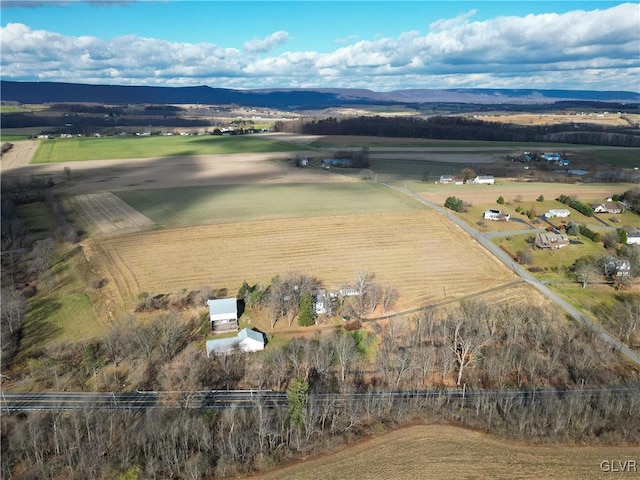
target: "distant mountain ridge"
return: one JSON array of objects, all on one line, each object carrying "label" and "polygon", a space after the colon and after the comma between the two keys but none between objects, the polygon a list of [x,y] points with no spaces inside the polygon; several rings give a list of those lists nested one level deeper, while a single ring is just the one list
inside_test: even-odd
[{"label": "distant mountain ridge", "polygon": [[300,109],[318,109],[353,105],[376,105],[445,103],[504,104],[549,104],[562,101],[625,103],[640,103],[640,93],[614,91],[519,89],[411,89],[379,92],[363,89],[340,89],[336,88],[296,89],[291,88],[238,90],[204,86],[184,87],[96,85],[52,82],[20,82],[1,80],[1,100],[32,104],[62,102],[96,103],[103,104],[199,104],[251,106],[293,110]]}]

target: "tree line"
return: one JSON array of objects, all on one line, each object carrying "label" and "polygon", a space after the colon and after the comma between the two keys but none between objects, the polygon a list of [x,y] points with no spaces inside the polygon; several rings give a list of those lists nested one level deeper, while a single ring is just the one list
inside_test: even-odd
[{"label": "tree line", "polygon": [[319,135],[354,135],[388,137],[445,139],[450,140],[512,141],[529,142],[555,142],[632,147],[640,147],[640,134],[632,129],[621,127],[610,127],[588,124],[567,124],[527,126],[489,122],[461,117],[437,116],[426,118],[402,117],[362,116],[358,117],[339,118],[333,117],[311,120],[304,119],[290,122],[275,122],[274,131]]},{"label": "tree line", "polygon": [[[340,331],[311,338],[298,338],[250,356],[232,355],[209,359],[185,347],[180,353],[171,352],[155,369],[159,374],[154,388],[172,385],[174,389],[241,388],[250,384],[253,388],[287,390],[287,408],[268,408],[258,396],[250,408],[229,407],[221,410],[183,409],[179,400],[152,410],[96,410],[34,412],[2,416],[2,478],[189,478],[232,477],[273,468],[288,461],[334,449],[375,432],[416,421],[445,421],[489,431],[502,438],[539,442],[628,443],[640,442],[640,398],[637,394],[637,371],[620,361],[615,352],[580,327],[569,323],[554,310],[523,305],[503,306],[481,302],[464,302],[460,307],[446,312],[429,310],[404,321],[374,324],[374,333]],[[448,387],[462,382],[475,393],[465,400],[441,390],[431,395],[389,396],[387,392],[421,392],[427,387]],[[526,393],[484,393],[476,388],[527,388]],[[85,352],[76,362],[90,364],[97,355]],[[361,393],[357,396],[322,396],[326,392]],[[118,336],[123,345],[133,344],[131,333]],[[611,390],[589,390],[596,385],[611,386]],[[131,352],[118,354],[121,362],[128,355],[141,355]],[[551,393],[541,388],[558,387]]]}]

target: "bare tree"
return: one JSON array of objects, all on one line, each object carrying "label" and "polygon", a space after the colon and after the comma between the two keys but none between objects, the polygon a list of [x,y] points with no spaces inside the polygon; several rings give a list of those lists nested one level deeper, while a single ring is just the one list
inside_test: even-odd
[{"label": "bare tree", "polygon": [[400,296],[398,290],[391,286],[384,284],[381,289],[381,303],[382,313],[384,314],[393,307]]},{"label": "bare tree", "polygon": [[1,321],[9,328],[9,332],[12,334],[21,326],[22,318],[26,311],[26,303],[22,294],[12,286],[2,286],[0,293],[0,309]]},{"label": "bare tree", "polygon": [[456,384],[460,386],[465,367],[475,362],[482,349],[486,344],[488,340],[482,324],[473,317],[466,315],[459,315],[457,316],[450,316],[447,320],[445,326],[446,338],[446,342],[449,349],[454,355],[458,366],[458,374]]},{"label": "bare tree", "polygon": [[574,274],[578,282],[581,283],[583,290],[590,283],[600,275],[599,270],[593,262],[581,262],[574,270]]}]

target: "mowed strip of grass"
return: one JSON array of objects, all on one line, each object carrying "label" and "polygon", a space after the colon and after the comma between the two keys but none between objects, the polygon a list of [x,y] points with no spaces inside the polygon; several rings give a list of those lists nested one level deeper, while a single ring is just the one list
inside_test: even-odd
[{"label": "mowed strip of grass", "polygon": [[327,184],[288,184],[208,186],[113,192],[119,198],[163,228],[283,218],[392,212],[425,209],[422,204],[383,185],[371,183],[331,183]]},{"label": "mowed strip of grass", "polygon": [[50,163],[95,160],[148,158],[199,155],[251,153],[285,152],[305,150],[305,147],[256,136],[162,136],[140,137],[129,136],[125,137],[113,137],[95,138],[77,137],[65,139],[57,139],[43,141],[37,151],[31,163]]},{"label": "mowed strip of grass", "polygon": [[[262,480],[348,479],[352,480],[429,479],[459,478],[466,479],[530,479],[553,478],[560,479],[611,478],[612,473],[601,469],[602,461],[612,462],[630,460],[639,462],[637,446],[604,446],[530,445],[502,441],[483,433],[446,425],[425,425],[400,429],[362,442],[329,455],[305,459],[285,468],[277,469],[270,473],[250,477]],[[621,472],[617,463],[617,476],[636,479],[637,473],[633,471]]]}]

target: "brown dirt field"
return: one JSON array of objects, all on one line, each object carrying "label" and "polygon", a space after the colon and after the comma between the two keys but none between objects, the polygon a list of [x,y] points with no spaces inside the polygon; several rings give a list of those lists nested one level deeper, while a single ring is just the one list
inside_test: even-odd
[{"label": "brown dirt field", "polygon": [[[110,260],[102,262],[125,298],[137,295],[141,291],[164,293],[183,288],[194,288],[205,285],[237,291],[243,282],[267,284],[274,275],[300,272],[318,277],[327,288],[336,288],[355,279],[358,272],[365,269],[375,273],[377,282],[390,284],[399,290],[402,296],[396,308],[402,309],[444,300],[462,296],[513,282],[518,278],[467,235],[461,232],[440,214],[430,211],[416,211],[388,214],[324,217],[309,219],[285,219],[202,226],[141,233],[95,240],[95,245],[103,252],[118,256],[131,274],[123,275]],[[134,279],[127,281],[117,280],[121,276]]]},{"label": "brown dirt field", "polygon": [[141,231],[154,227],[154,222],[109,192],[102,193],[88,194],[83,194],[75,196],[73,200],[78,209],[83,213],[83,218],[87,219],[90,226],[91,230],[95,230],[102,235],[113,235]]},{"label": "brown dirt field", "polygon": [[[640,467],[640,454],[637,446],[603,446],[529,445],[499,440],[487,434],[458,427],[442,425],[422,425],[404,428],[366,440],[335,453],[302,460],[294,464],[263,475],[254,475],[249,478],[263,480],[347,479],[351,480],[426,479],[553,479],[575,480],[605,478],[637,478]],[[614,461],[636,461],[637,471],[606,473],[600,468],[603,460]]]},{"label": "brown dirt field", "polygon": [[[279,183],[300,183],[347,182],[358,181],[353,178],[320,170],[291,168],[278,161],[286,156],[292,157],[295,153],[266,153],[192,156],[140,159],[103,160],[49,164],[28,165],[12,169],[10,173],[18,175],[51,175],[60,179],[58,190],[63,193],[76,194],[123,190],[188,186],[209,185]],[[67,180],[64,172],[65,166],[71,170],[71,180]]]},{"label": "brown dirt field", "polygon": [[507,182],[498,182],[494,185],[426,185],[422,188],[418,188],[418,193],[425,198],[438,204],[443,205],[447,197],[455,196],[474,205],[489,205],[497,208],[496,199],[502,195],[506,202],[511,202],[519,200],[523,202],[534,202],[541,195],[550,200],[556,198],[561,194],[570,195],[586,203],[602,200],[616,193],[621,193],[629,189],[635,189],[638,185],[630,184],[574,184]]},{"label": "brown dirt field", "polygon": [[26,140],[22,141],[12,142],[14,147],[1,157],[0,164],[3,172],[6,170],[14,169],[19,167],[28,166],[40,143],[40,140]]},{"label": "brown dirt field", "polygon": [[589,114],[577,114],[573,115],[565,114],[523,114],[509,115],[479,116],[480,120],[504,123],[510,123],[524,125],[548,125],[566,123],[580,123],[613,126],[637,126],[640,122],[640,115],[635,114],[601,113],[599,114],[591,113]]}]

